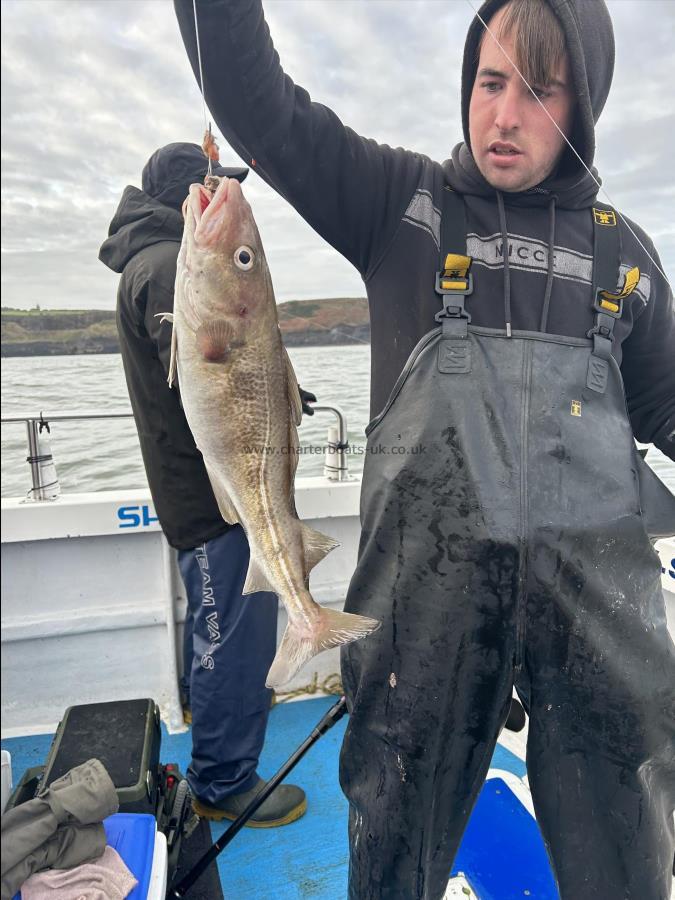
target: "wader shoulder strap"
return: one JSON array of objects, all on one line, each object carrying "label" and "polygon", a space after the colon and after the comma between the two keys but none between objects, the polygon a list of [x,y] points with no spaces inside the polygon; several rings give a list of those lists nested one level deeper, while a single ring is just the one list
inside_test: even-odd
[{"label": "wader shoulder strap", "polygon": [[597,202],[592,211],[594,232],[593,267],[593,298],[594,302],[599,290],[604,290],[608,292],[615,292],[619,281],[619,273],[621,250],[621,237],[616,215],[612,207]]},{"label": "wader shoulder strap", "polygon": [[441,239],[440,244],[441,268],[444,268],[444,264],[447,254],[466,254],[467,234],[466,210],[464,200],[462,195],[445,186],[443,193],[443,201],[441,221]]},{"label": "wader shoulder strap", "polygon": [[468,325],[471,318],[465,307],[465,297],[473,291],[473,278],[470,271],[472,260],[466,253],[466,213],[463,197],[446,186],[443,192],[443,205],[441,219],[440,263],[435,280],[435,289],[442,301],[443,309],[434,317],[442,326],[442,338],[439,344],[438,368],[441,372],[451,374],[463,374],[471,371],[470,346],[468,340]]},{"label": "wader shoulder strap", "polygon": [[606,388],[615,324],[622,314],[624,298],[633,291],[639,281],[640,273],[636,267],[628,271],[620,288],[621,235],[616,213],[612,207],[596,202],[593,211],[594,241],[592,295],[595,314],[594,326],[587,334],[594,340],[587,372],[587,387],[598,393],[604,393]]}]

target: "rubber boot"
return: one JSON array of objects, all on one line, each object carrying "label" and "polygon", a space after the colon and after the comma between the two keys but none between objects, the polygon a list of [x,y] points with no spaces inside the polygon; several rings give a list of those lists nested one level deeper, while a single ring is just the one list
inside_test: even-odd
[{"label": "rubber boot", "polygon": [[[299,786],[280,784],[248,820],[245,826],[256,828],[271,828],[288,824],[300,818],[306,812],[307,804],[305,792]],[[218,821],[223,819],[234,820],[238,818],[264,786],[266,782],[259,777],[257,784],[248,791],[228,796],[219,807],[209,806],[195,797],[192,802],[194,812],[200,817]]]}]

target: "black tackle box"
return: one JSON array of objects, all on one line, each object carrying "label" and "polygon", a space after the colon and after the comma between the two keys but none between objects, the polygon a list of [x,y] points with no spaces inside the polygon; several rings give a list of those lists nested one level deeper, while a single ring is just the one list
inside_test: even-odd
[{"label": "black tackle box", "polygon": [[121,812],[136,812],[156,815],[159,800],[160,778],[160,767],[159,763],[161,735],[159,710],[153,699],[143,699],[95,703],[68,707],[59,725],[45,763],[40,789],[44,789],[74,767],[92,758],[100,760],[109,774],[117,790]]}]

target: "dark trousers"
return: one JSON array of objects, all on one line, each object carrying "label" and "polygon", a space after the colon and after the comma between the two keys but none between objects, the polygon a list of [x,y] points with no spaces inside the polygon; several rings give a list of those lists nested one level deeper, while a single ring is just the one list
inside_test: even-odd
[{"label": "dark trousers", "polygon": [[187,775],[192,793],[210,805],[219,805],[228,795],[244,792],[255,784],[257,763],[263,745],[272,692],[265,687],[265,679],[276,650],[277,598],[273,593],[241,594],[249,561],[248,543],[243,529],[238,524],[224,534],[189,551],[178,551],[178,564],[186,589],[189,608],[184,645],[185,665],[190,677],[185,692],[192,708],[192,758]]},{"label": "dark trousers", "polygon": [[380,451],[366,454],[361,496],[362,528],[359,559],[345,605],[347,611],[381,619],[382,629],[342,649],[342,676],[350,712],[341,758],[341,783],[350,803],[350,900],[439,900],[506,717],[514,683],[530,714],[526,764],[533,802],[562,900],[669,900],[675,835],[675,649],[667,629],[660,564],[647,535],[637,474],[643,463],[636,453],[618,369],[614,363],[604,393],[587,389],[589,345],[553,336],[518,337],[477,329],[458,347],[439,329],[425,345],[422,341],[389,408],[369,427],[369,447]]}]

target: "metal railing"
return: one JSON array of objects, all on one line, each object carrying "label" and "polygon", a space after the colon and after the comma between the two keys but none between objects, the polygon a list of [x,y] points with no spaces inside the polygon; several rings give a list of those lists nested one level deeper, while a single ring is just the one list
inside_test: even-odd
[{"label": "metal railing", "polygon": [[[28,455],[26,461],[30,464],[32,487],[28,496],[34,500],[51,500],[58,492],[58,485],[53,458],[50,450],[42,453],[44,441],[41,436],[43,429],[50,433],[50,425],[57,422],[82,421],[105,419],[133,418],[133,414],[129,412],[84,413],[77,412],[55,415],[46,415],[42,412],[37,416],[3,417],[0,421],[1,425],[26,424]],[[348,479],[347,452],[349,446],[346,416],[340,407],[327,404],[319,404],[312,406],[316,413],[330,412],[336,416],[337,426],[329,426],[324,466],[324,476],[331,480],[343,481]],[[56,484],[56,494],[49,494]],[[53,481],[48,481],[53,471]]]}]

